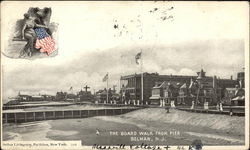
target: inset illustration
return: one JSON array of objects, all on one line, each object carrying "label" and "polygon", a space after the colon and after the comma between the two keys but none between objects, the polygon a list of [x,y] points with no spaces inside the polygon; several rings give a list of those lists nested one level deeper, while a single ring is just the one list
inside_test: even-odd
[{"label": "inset illustration", "polygon": [[49,57],[54,56],[56,56],[58,52],[56,36],[58,27],[58,24],[54,22],[51,23],[50,20],[52,13],[52,9],[47,7],[40,9],[42,8],[34,7],[36,8],[32,7],[25,13],[23,14],[24,18],[16,21],[16,24],[12,27],[14,28],[11,33],[10,38],[8,42],[8,46],[4,49],[3,54],[8,57],[13,58],[22,58],[24,59]]}]

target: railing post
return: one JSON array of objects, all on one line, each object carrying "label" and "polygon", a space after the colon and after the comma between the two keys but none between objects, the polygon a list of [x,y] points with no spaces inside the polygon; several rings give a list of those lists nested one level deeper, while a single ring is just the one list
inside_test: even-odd
[{"label": "railing post", "polygon": [[55,112],[54,110],[53,113],[53,118],[56,119]]},{"label": "railing post", "polygon": [[64,113],[64,111],[62,111],[62,115],[64,119],[65,118]]},{"label": "railing post", "polygon": [[16,113],[14,113],[14,118],[16,124],[17,122],[17,120]]},{"label": "railing post", "polygon": [[25,122],[27,122],[27,115],[25,111],[24,115],[25,113],[24,118],[25,116]]},{"label": "railing post", "polygon": [[5,119],[6,121],[4,122],[8,123],[8,119],[7,116],[8,116],[6,112],[5,115]]},{"label": "railing post", "polygon": [[46,115],[44,111],[43,114],[43,120],[46,120]]},{"label": "railing post", "polygon": [[36,118],[35,113],[36,112],[33,112],[33,118],[34,122],[36,119],[35,116]]}]

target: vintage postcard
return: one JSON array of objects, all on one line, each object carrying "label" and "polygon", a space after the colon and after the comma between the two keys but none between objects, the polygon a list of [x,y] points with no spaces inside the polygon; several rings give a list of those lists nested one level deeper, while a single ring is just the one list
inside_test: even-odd
[{"label": "vintage postcard", "polygon": [[51,149],[88,149],[96,150],[100,149],[177,150],[200,150],[221,149],[242,150],[249,149],[249,2],[181,2],[159,1],[24,1],[3,1],[1,5],[1,149],[8,150]]}]

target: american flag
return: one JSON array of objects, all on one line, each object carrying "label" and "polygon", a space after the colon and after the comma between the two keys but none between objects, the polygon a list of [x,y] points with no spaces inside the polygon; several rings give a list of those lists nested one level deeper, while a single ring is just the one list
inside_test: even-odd
[{"label": "american flag", "polygon": [[108,73],[104,76],[103,81],[104,82],[108,80]]},{"label": "american flag", "polygon": [[135,58],[136,64],[139,64],[138,60],[141,59],[141,52],[140,52],[136,54]]},{"label": "american flag", "polygon": [[35,47],[38,49],[40,49],[40,52],[45,52],[49,55],[56,50],[55,46],[55,42],[51,37],[46,31],[44,28],[36,28],[35,30],[37,37],[36,44],[35,42]]}]

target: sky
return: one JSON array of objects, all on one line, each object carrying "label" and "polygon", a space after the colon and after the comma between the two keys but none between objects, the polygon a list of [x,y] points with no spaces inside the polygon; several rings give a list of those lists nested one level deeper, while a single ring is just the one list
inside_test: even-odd
[{"label": "sky", "polygon": [[[119,79],[121,75],[127,75],[136,73],[140,73],[140,66],[135,64],[135,55],[142,50],[143,66],[143,72],[179,75],[196,75],[196,72],[203,68],[209,76],[217,75],[222,78],[230,78],[231,74],[235,78],[237,72],[242,71],[245,64],[246,48],[246,37],[248,26],[248,4],[243,2],[238,3],[234,2],[216,2],[212,3],[200,2],[113,2],[45,2],[5,2],[0,4],[2,5],[1,14],[3,19],[1,37],[1,51],[8,45],[8,38],[12,32],[11,28],[17,19],[22,19],[24,13],[31,7],[52,7],[52,12],[51,21],[59,24],[58,30],[54,37],[57,41],[57,45],[59,49],[57,57],[33,59],[13,59],[2,56],[2,83],[3,99],[15,95],[19,92],[35,95],[39,93],[55,94],[56,91],[68,91],[71,86],[76,93],[87,84],[92,92],[105,88],[106,83],[101,81],[106,73],[109,72],[109,86],[117,85],[119,87]],[[12,9],[16,9],[18,13],[10,13]]]}]

